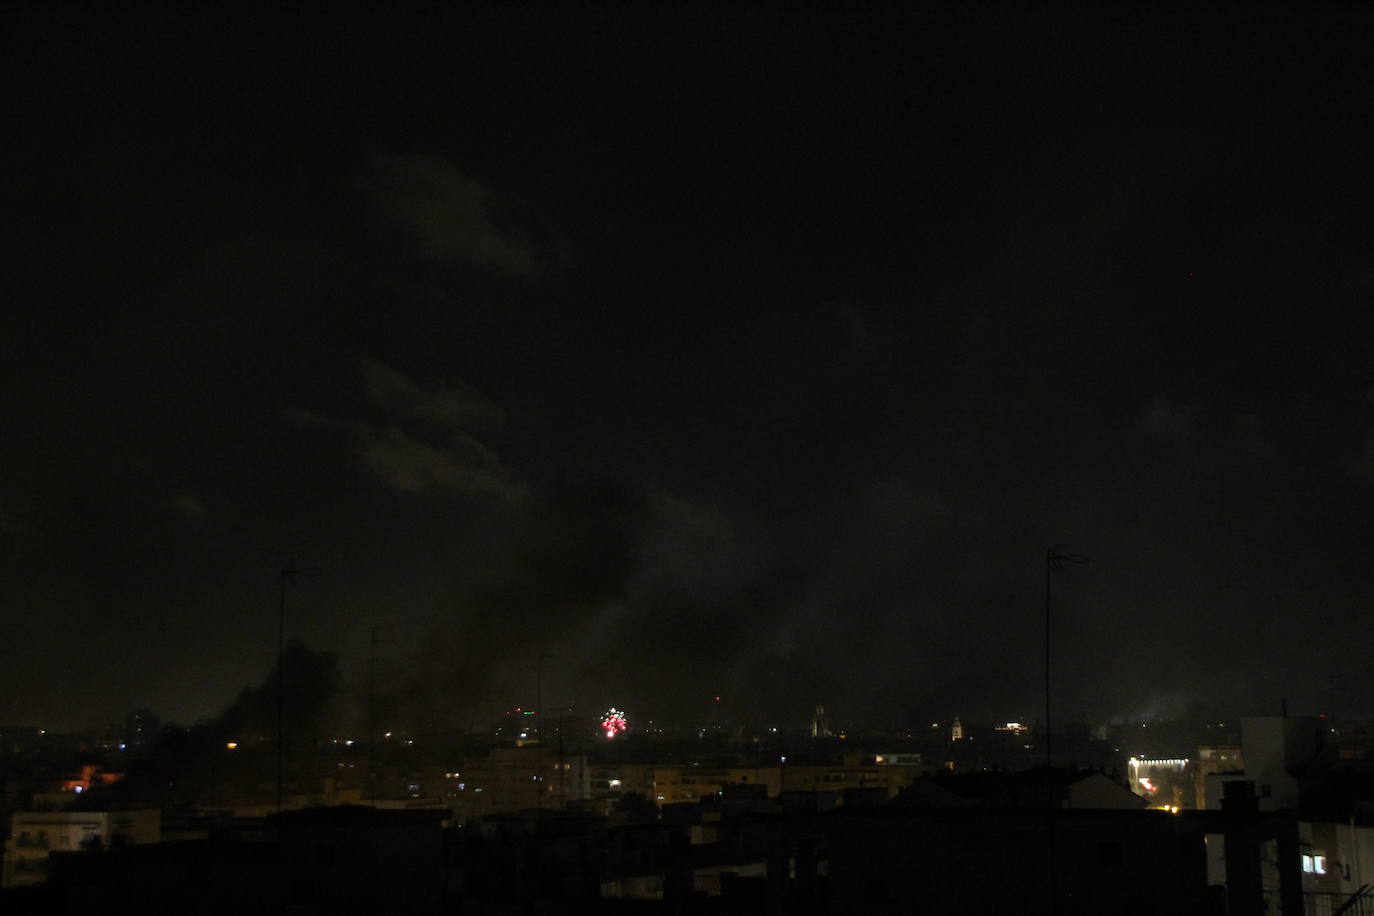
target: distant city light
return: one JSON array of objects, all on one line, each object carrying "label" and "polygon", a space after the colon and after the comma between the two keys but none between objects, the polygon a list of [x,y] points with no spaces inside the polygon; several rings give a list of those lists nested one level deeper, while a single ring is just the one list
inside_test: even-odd
[{"label": "distant city light", "polygon": [[227,750],[234,750],[238,748],[238,743],[234,741],[230,741],[225,744]]},{"label": "distant city light", "polygon": [[84,787],[80,785],[74,786],[74,791],[76,794],[80,794],[84,791]]},{"label": "distant city light", "polygon": [[600,721],[600,727],[607,739],[614,739],[616,735],[627,730],[628,722],[624,713],[612,706],[602,717]]}]

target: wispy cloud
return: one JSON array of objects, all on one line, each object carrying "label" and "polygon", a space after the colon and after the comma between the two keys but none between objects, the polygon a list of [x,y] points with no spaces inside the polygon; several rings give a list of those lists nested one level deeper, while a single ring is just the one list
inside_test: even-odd
[{"label": "wispy cloud", "polygon": [[475,493],[508,493],[516,485],[513,476],[486,446],[468,435],[457,435],[444,445],[436,445],[413,437],[395,427],[378,430],[363,424],[356,424],[354,430],[359,440],[359,452],[365,466],[379,478],[395,489],[406,492],[419,492],[430,488],[449,489]]},{"label": "wispy cloud", "polygon": [[[364,394],[368,402],[384,414],[380,423],[351,417],[333,417],[295,406],[282,410],[283,417],[298,427],[340,430],[348,435],[361,465],[376,478],[397,491],[411,493],[435,490],[514,497],[523,487],[489,447],[477,438],[474,427],[501,422],[504,413],[477,390],[459,381],[428,388],[400,371],[375,360],[365,359],[360,362]],[[432,425],[423,430],[404,429],[406,420],[420,420]],[[445,427],[436,434],[433,426]]]},{"label": "wispy cloud", "polygon": [[366,397],[375,405],[401,415],[442,425],[461,426],[476,423],[501,423],[504,419],[504,412],[469,384],[454,382],[426,389],[396,370],[376,360],[362,359],[362,371]]},{"label": "wispy cloud", "polygon": [[358,181],[361,188],[395,228],[418,242],[422,256],[437,262],[461,262],[476,267],[509,274],[529,273],[536,266],[536,252],[529,240],[502,220],[502,200],[491,188],[467,174],[446,159],[438,155],[378,153],[373,158],[371,170]]}]

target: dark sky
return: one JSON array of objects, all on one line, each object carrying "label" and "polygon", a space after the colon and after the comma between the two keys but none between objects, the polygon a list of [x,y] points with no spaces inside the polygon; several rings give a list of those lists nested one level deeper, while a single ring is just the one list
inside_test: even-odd
[{"label": "dark sky", "polygon": [[0,721],[66,727],[111,720],[142,703],[184,722],[212,713],[273,664],[278,571],[287,560],[319,572],[291,588],[287,634],[339,655],[349,678],[365,665],[369,627],[382,624],[387,687],[411,713],[465,725],[493,703],[532,703],[536,652],[550,651],[545,702],[695,719],[717,693],[736,718],[798,723],[821,701],[841,720],[902,721],[913,715],[1033,718],[1039,705],[1045,548],[1062,542],[1093,559],[1058,579],[1056,702],[1093,718],[1166,712],[1196,702],[1238,712],[1318,708],[1334,675],[1340,711],[1370,708],[1374,525],[1374,16],[1354,5],[1199,12],[1122,7],[1029,15],[955,3],[903,16],[509,11],[291,16],[222,12],[110,14],[10,5],[4,18],[0,304]]}]

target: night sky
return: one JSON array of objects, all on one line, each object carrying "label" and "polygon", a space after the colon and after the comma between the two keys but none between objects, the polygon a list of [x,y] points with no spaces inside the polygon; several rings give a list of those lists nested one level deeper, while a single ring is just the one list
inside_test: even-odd
[{"label": "night sky", "polygon": [[1341,714],[1374,705],[1374,164],[1374,14],[1355,5],[1192,11],[1119,7],[1028,15],[959,3],[906,15],[644,14],[621,8],[288,16],[226,12],[100,14],[20,4],[4,13],[0,150],[0,721],[64,728],[114,721],[141,704],[185,723],[213,714],[275,662],[278,572],[288,561],[312,572],[289,589],[287,635],[337,655],[350,684],[365,670],[374,625],[387,689],[412,719],[466,726],[495,705],[533,704],[536,654],[546,650],[545,704],[697,722],[719,694],[729,719],[799,725],[819,701],[841,722],[903,723],[920,715],[1034,719],[1040,706],[1045,549],[1059,543],[1093,558],[1056,578],[1056,705],[1094,721],[1205,706],[1242,713],[1324,710],[1332,677]]}]

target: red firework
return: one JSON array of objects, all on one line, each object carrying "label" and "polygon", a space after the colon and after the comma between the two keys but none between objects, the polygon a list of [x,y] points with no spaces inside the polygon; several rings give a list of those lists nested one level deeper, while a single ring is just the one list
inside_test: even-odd
[{"label": "red firework", "polygon": [[612,739],[618,734],[627,730],[628,723],[624,713],[612,707],[601,717],[600,726],[607,739]]}]

